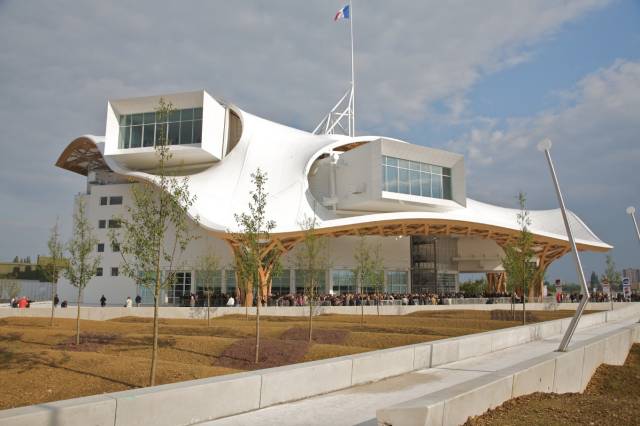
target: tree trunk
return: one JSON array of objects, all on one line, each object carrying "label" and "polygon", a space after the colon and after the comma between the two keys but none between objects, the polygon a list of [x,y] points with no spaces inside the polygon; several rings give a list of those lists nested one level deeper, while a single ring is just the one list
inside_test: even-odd
[{"label": "tree trunk", "polygon": [[154,308],[153,331],[153,343],[151,365],[150,376],[149,380],[150,386],[154,386],[157,366],[158,348],[159,324],[159,311],[160,289],[160,285],[159,266],[156,272],[156,280],[154,292]]},{"label": "tree trunk", "polygon": [[81,298],[82,288],[80,285],[78,288],[77,308],[76,329],[76,345],[80,345],[80,302]]},{"label": "tree trunk", "polygon": [[522,299],[523,305],[523,325],[527,324],[526,323],[526,298],[524,290],[523,293],[523,301]]},{"label": "tree trunk", "polygon": [[360,302],[361,304],[361,326],[364,326],[364,302],[361,298]]},{"label": "tree trunk", "polygon": [[308,340],[310,344],[312,341],[312,323],[313,307],[313,303],[312,298],[310,298],[309,303],[309,319]]},{"label": "tree trunk", "polygon": [[256,335],[255,356],[255,363],[257,364],[259,361],[260,336],[260,311],[261,301],[259,300],[259,296],[258,294],[258,299],[256,303]]},{"label": "tree trunk", "polygon": [[210,326],[210,302],[211,298],[210,293],[209,291],[207,294],[207,326]]},{"label": "tree trunk", "polygon": [[55,296],[57,292],[57,285],[56,283],[52,283],[52,291],[51,298],[52,306],[51,311],[50,326],[53,326],[54,324],[55,306],[54,302]]},{"label": "tree trunk", "polygon": [[380,316],[380,300],[379,295],[380,294],[376,293],[376,301],[377,311],[377,315]]}]

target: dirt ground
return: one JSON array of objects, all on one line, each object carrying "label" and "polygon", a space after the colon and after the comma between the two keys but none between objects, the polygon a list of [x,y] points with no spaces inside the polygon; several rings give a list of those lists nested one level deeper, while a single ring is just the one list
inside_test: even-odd
[{"label": "dirt ground", "polygon": [[634,344],[624,366],[614,366],[604,365],[600,366],[583,394],[548,394],[538,393],[514,399],[483,415],[469,420],[465,425],[472,426],[501,425],[525,425],[529,426],[558,425],[640,425],[640,344]]},{"label": "dirt ground", "polygon": [[[163,384],[344,355],[422,342],[520,325],[519,321],[488,311],[439,311],[417,313],[406,316],[367,316],[362,327],[359,316],[337,315],[320,316],[314,319],[314,338],[312,343],[307,343],[307,322],[305,318],[265,317],[261,319],[261,354],[259,363],[255,365],[255,319],[242,316],[227,316],[213,319],[210,326],[202,320],[161,320],[157,384]],[[75,319],[56,319],[54,327],[50,327],[48,318],[13,317],[0,319],[0,409],[142,387],[148,385],[152,339],[152,320],[130,317],[107,321],[81,321],[81,345],[75,346]],[[571,316],[571,311],[533,312],[528,320],[542,321]]]}]

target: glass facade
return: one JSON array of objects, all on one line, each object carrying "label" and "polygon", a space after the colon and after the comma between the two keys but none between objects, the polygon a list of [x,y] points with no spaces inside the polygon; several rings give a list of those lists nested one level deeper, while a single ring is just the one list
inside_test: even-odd
[{"label": "glass facade", "polygon": [[351,270],[344,269],[346,270],[332,270],[332,289],[334,294],[352,293],[356,293],[356,280],[354,272]]},{"label": "glass facade", "polygon": [[168,289],[168,304],[178,306],[188,306],[188,301],[191,291],[191,272],[176,272],[175,277],[175,281],[173,285]]},{"label": "glass facade", "polygon": [[[207,272],[203,271],[196,271],[196,282],[197,292],[203,292],[206,290],[211,290],[215,294],[220,294],[222,285],[222,275],[221,270],[216,270]],[[212,282],[205,282],[210,281]]]},{"label": "glass facade", "polygon": [[382,161],[382,172],[383,190],[391,192],[427,197],[452,200],[451,177],[451,169],[419,162],[401,159],[387,156],[383,156]]},{"label": "glass facade", "polygon": [[386,271],[387,287],[387,292],[399,294],[408,292],[408,273],[405,271]]},{"label": "glass facade", "polygon": [[[297,294],[305,294],[306,284],[306,270],[296,270],[295,275],[295,289]],[[316,291],[319,293],[325,293],[326,285],[326,270],[318,270],[316,276],[317,282],[317,286]]]},{"label": "glass facade", "polygon": [[290,293],[290,275],[291,271],[288,269],[284,269],[276,276],[272,276],[272,286],[271,291],[273,295],[286,295]]},{"label": "glass facade", "polygon": [[200,144],[202,132],[202,107],[175,110],[164,117],[155,112],[131,114],[124,114],[119,116],[119,148],[122,149],[159,146],[162,137],[167,138],[168,145]]},{"label": "glass facade", "polygon": [[236,281],[236,277],[235,270],[233,269],[227,269],[226,271],[225,269],[225,274],[226,294],[229,295],[235,295],[237,285]]}]

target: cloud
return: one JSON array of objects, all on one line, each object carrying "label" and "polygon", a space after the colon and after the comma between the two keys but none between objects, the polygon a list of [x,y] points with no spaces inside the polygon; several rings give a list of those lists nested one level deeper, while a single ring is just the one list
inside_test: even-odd
[{"label": "cloud", "polygon": [[[63,0],[55,2],[0,2],[0,144],[4,152],[0,160],[0,214],[7,222],[0,223],[5,243],[0,246],[0,258],[43,251],[46,237],[40,228],[48,228],[57,215],[70,217],[73,193],[83,190],[82,178],[52,167],[55,160],[69,140],[86,133],[103,134],[107,99],[207,88],[210,92],[266,118],[311,130],[348,86],[350,61],[347,22],[333,22],[332,16],[343,3],[322,1],[271,1],[215,2],[207,1],[176,2],[140,1],[125,3]],[[428,2],[371,0],[354,4],[359,128],[384,134],[394,129],[407,129],[438,113],[433,106],[440,101],[452,121],[466,120],[466,94],[481,77],[530,59],[535,44],[552,36],[563,26],[608,3],[604,0],[533,0],[525,3],[502,0],[486,2]],[[18,222],[34,224],[32,232],[4,224]]]},{"label": "cloud", "polygon": [[[640,178],[638,174],[640,159],[640,62],[619,60],[585,77],[570,90],[563,93],[563,106],[528,117],[509,118],[492,121],[483,126],[474,127],[461,137],[449,142],[448,148],[466,153],[468,174],[468,192],[473,197],[500,204],[514,204],[514,195],[521,190],[527,192],[530,208],[556,208],[557,204],[546,162],[534,146],[543,138],[548,137],[553,141],[552,155],[562,189],[569,207],[581,216],[592,229],[604,240],[618,247],[614,252],[621,265],[637,265],[637,242],[633,240],[631,224],[624,211],[627,205],[640,202]],[[587,269],[600,269],[601,258],[591,257],[594,261]]]}]

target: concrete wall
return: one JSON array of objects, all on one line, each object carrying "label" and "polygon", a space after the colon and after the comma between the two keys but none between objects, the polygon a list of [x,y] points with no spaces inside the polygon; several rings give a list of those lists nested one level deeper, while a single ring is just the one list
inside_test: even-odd
[{"label": "concrete wall", "polygon": [[[554,335],[564,331],[565,319],[547,322],[438,341],[262,370],[184,382],[0,411],[0,425],[108,424],[125,425],[151,424],[160,425],[189,424],[222,417],[346,388],[352,386],[471,357]],[[558,355],[548,354],[498,373],[476,383],[481,390],[472,390],[459,393],[460,389],[449,390],[447,401],[430,396],[429,405],[423,401],[410,409],[389,409],[383,413],[410,413],[427,418],[459,420],[465,412],[461,407],[471,407],[469,412],[478,413],[503,402],[506,398],[527,393],[533,390],[548,390],[552,382],[554,391],[580,391],[591,376],[598,361],[620,363],[626,356],[632,341],[640,341],[640,327],[632,327],[606,335],[605,346],[597,346],[600,337],[572,346],[570,352]],[[634,304],[616,312],[616,319],[640,316],[640,304]],[[608,320],[605,312],[588,317],[586,323]],[[486,399],[479,397],[487,391],[493,395],[487,405],[482,405]],[[539,377],[539,385],[531,387],[530,383]],[[181,400],[180,406],[168,401]]]},{"label": "concrete wall", "polygon": [[[634,324],[571,345],[568,351],[563,353],[557,352],[548,353],[512,366],[418,398],[378,410],[377,415],[379,424],[390,425],[413,424],[436,425],[447,425],[462,424],[471,416],[479,415],[501,404],[509,399],[536,392],[554,393],[583,392],[597,368],[603,363],[617,365],[623,364],[633,343],[640,343],[640,324]],[[637,317],[638,309],[628,309],[625,313]]]},{"label": "concrete wall", "polygon": [[[458,305],[420,305],[404,306],[398,305],[380,306],[380,315],[407,315],[415,312],[453,310],[479,310],[486,311],[511,309],[509,304],[462,304]],[[121,317],[131,316],[153,318],[153,308],[146,306],[138,308],[108,307],[81,307],[81,318],[93,320],[108,320]],[[160,317],[170,319],[206,319],[206,308],[196,308],[164,306],[160,308]],[[51,313],[50,308],[13,309],[6,306],[0,306],[0,317],[48,317]],[[308,316],[308,307],[262,307],[261,316]],[[315,315],[361,315],[361,306],[320,306],[315,308]],[[575,310],[577,304],[558,304],[531,303],[526,305],[528,310]],[[213,318],[228,315],[245,315],[245,307],[212,307],[210,314]],[[635,305],[640,309],[640,303],[615,303],[615,311],[607,311],[606,315],[614,320],[627,313],[619,311]],[[70,306],[66,309],[58,308],[55,313],[56,317],[65,318],[76,318],[76,310]],[[608,310],[611,306],[607,303],[594,303],[587,305],[587,310]],[[375,306],[364,306],[365,315],[377,315],[377,310]],[[544,323],[546,327],[561,327],[552,322]],[[255,308],[248,308],[249,315],[255,315]],[[583,317],[582,323],[588,321],[591,325],[594,320]],[[598,317],[601,323],[605,317]],[[563,320],[568,324],[571,318]]]}]

